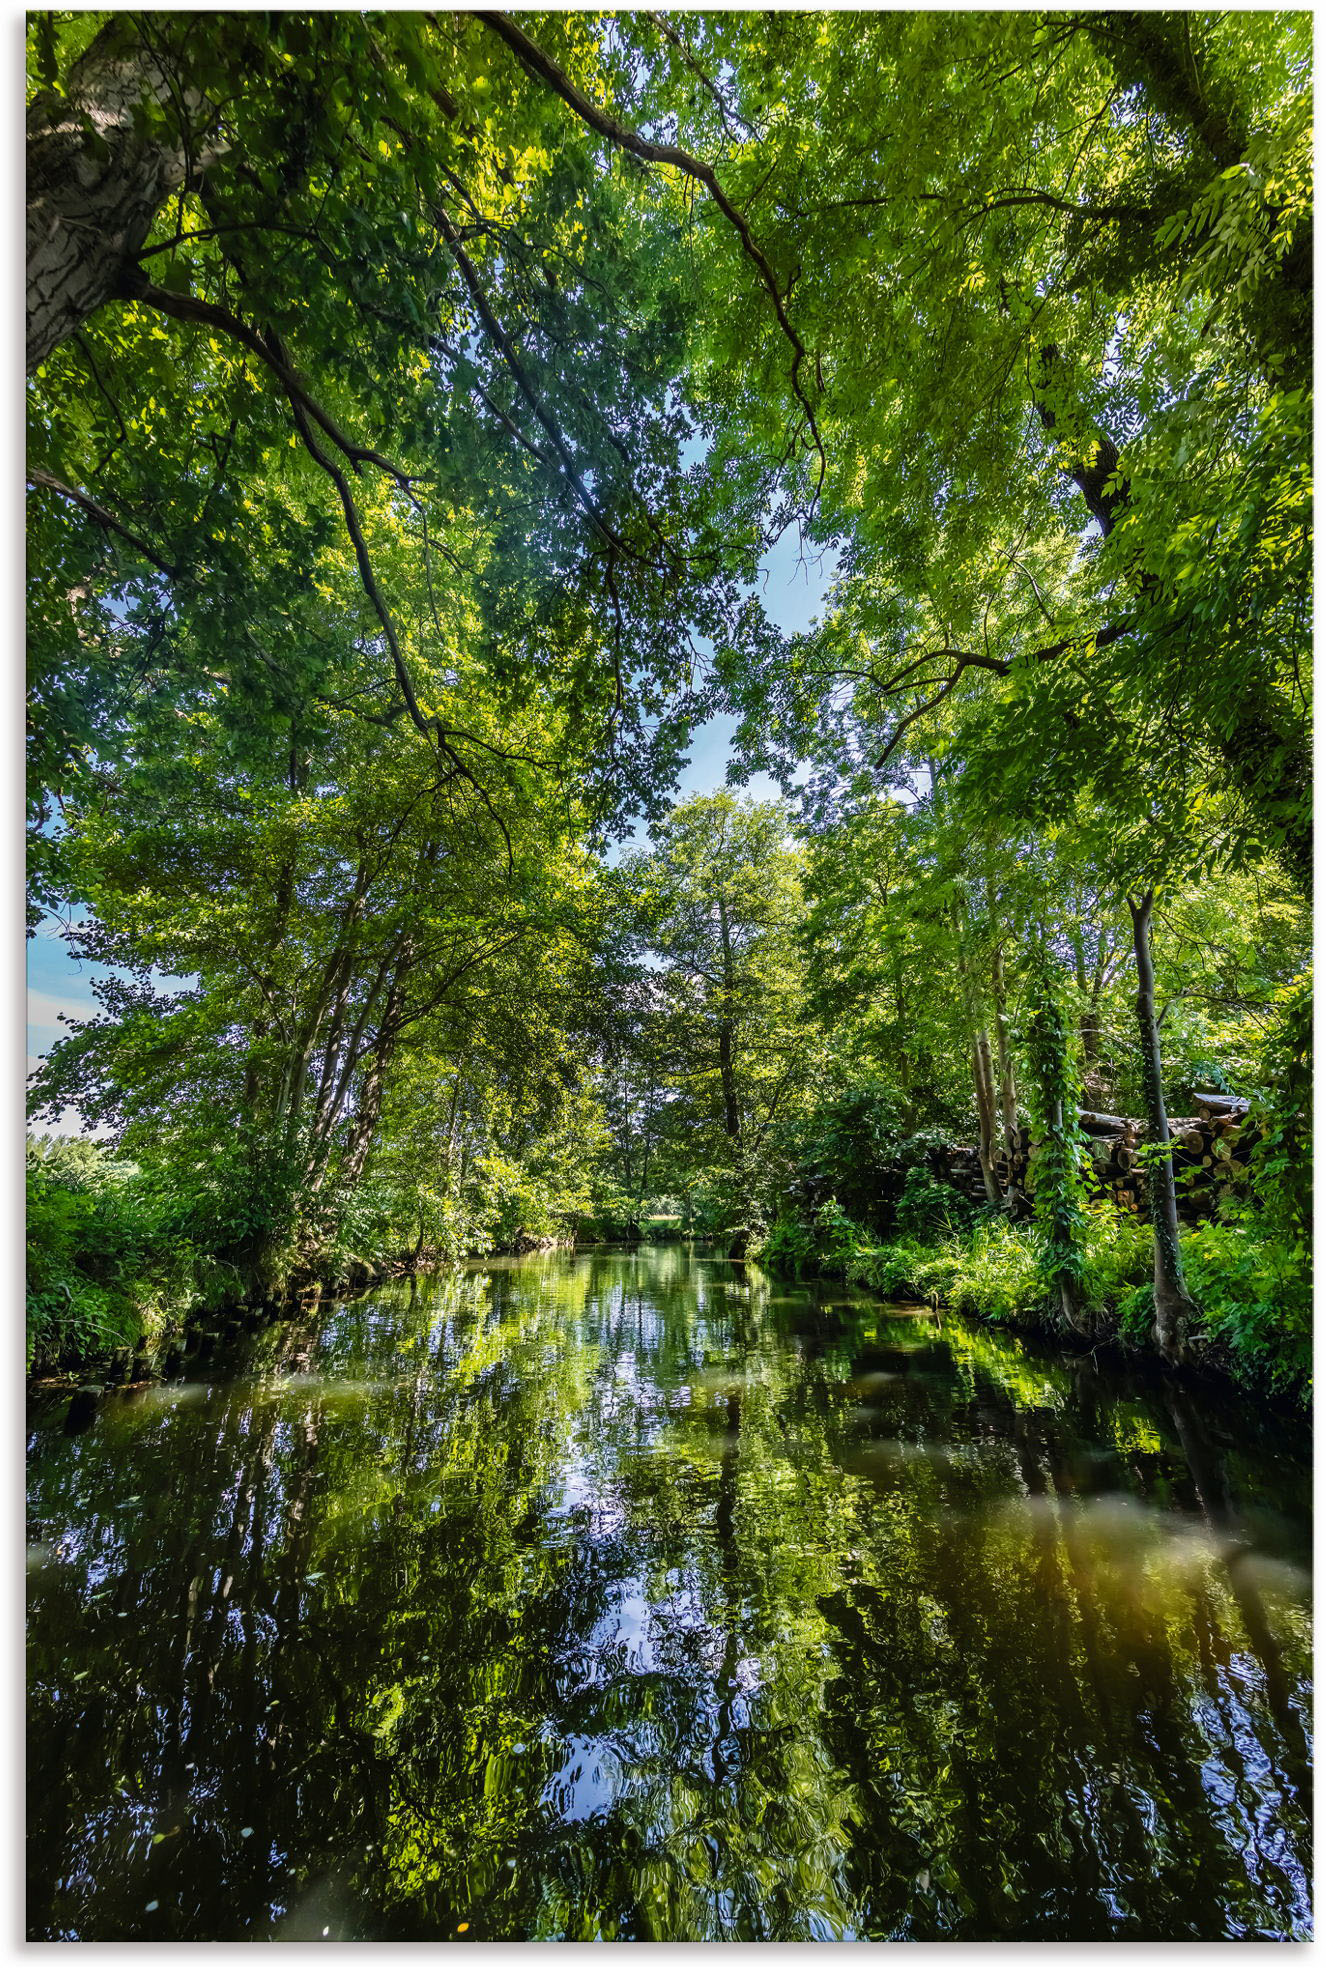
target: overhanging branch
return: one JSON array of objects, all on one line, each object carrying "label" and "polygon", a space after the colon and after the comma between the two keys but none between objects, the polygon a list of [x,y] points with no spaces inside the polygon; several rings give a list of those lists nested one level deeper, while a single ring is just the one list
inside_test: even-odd
[{"label": "overhanging branch", "polygon": [[227,309],[193,295],[176,293],[152,283],[132,269],[122,284],[122,294],[175,319],[199,324],[242,344],[275,374],[293,403],[297,402],[359,473],[365,462],[382,470],[408,491],[413,479],[385,455],[371,448],[354,443],[314,395],[306,379],[277,352],[272,344]]},{"label": "overhanging branch", "polygon": [[787,312],[784,297],[770,263],[738,208],[732,203],[712,167],[677,145],[655,143],[592,102],[530,36],[507,13],[479,10],[476,15],[499,36],[531,72],[553,89],[582,121],[614,145],[645,161],[675,168],[703,186],[738,235],[743,250],[756,269],[770,299],[778,324],[794,353],[789,380],[804,413],[819,460],[818,492],[822,487],[827,463],[815,413],[799,377],[808,353]]},{"label": "overhanging branch", "polygon": [[[952,692],[968,670],[979,669],[1005,678],[1016,669],[1050,661],[1078,646],[1092,652],[1108,647],[1136,626],[1131,617],[1084,636],[1069,636],[1015,658],[997,658],[947,647],[928,651],[894,674],[883,687],[882,694],[887,697],[907,688],[928,689],[938,685],[933,694],[900,720],[875,765],[882,770],[899,745],[908,729],[923,716],[938,707]],[[947,660],[953,665],[947,676],[922,678],[917,674],[928,663]]]},{"label": "overhanging branch", "polygon": [[26,473],[29,484],[52,491],[80,508],[105,530],[121,537],[152,565],[169,578],[180,578],[180,568],[164,559],[138,535],[120,521],[107,509],[85,492],[56,478],[52,474],[36,468],[29,468]]}]

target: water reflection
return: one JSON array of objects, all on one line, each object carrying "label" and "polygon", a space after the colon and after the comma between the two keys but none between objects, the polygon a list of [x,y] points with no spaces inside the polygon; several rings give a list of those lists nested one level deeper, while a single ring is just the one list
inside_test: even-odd
[{"label": "water reflection", "polygon": [[1308,1465],[1284,1427],[1019,1345],[987,1331],[669,1250],[490,1265],[388,1292],[256,1335],[226,1379],[191,1378],[103,1401],[91,1428],[67,1435],[62,1404],[34,1421],[28,1571],[31,1606],[30,1936],[45,1939],[421,1939],[1284,1938],[1308,1933]]}]

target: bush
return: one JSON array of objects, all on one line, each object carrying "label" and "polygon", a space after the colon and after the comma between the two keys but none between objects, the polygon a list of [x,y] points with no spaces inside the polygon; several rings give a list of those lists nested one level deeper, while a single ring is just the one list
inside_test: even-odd
[{"label": "bush", "polygon": [[1184,1237],[1184,1258],[1189,1287],[1203,1314],[1202,1333],[1214,1345],[1235,1377],[1248,1384],[1309,1399],[1312,1365],[1312,1286],[1310,1261],[1301,1249],[1265,1233],[1254,1217],[1237,1224],[1206,1223]]},{"label": "bush", "polygon": [[905,1238],[954,1232],[971,1226],[975,1213],[973,1204],[950,1184],[940,1181],[927,1166],[918,1164],[908,1168],[895,1209],[897,1232]]},{"label": "bush", "polygon": [[1149,1222],[1098,1202],[1086,1206],[1082,1231],[1082,1286],[1085,1305],[1094,1313],[1119,1313],[1124,1302],[1131,1299],[1139,1288],[1149,1290],[1154,1258],[1154,1236]]},{"label": "bush", "polygon": [[196,1248],[179,1230],[177,1202],[131,1164],[118,1161],[91,1142],[37,1139],[29,1143],[27,1177],[28,1284],[26,1353],[29,1370],[70,1362],[105,1359],[125,1348],[160,1345],[173,1335],[200,1286]]},{"label": "bush", "polygon": [[1039,1323],[1048,1318],[1058,1299],[1046,1261],[1045,1236],[1039,1226],[995,1220],[980,1225],[965,1248],[957,1255],[948,1299],[954,1308],[997,1324]]},{"label": "bush", "polygon": [[[873,1289],[885,1296],[940,1302],[993,1324],[1057,1326],[1058,1295],[1047,1267],[1044,1232],[1038,1224],[1013,1224],[1000,1215],[978,1216],[969,1235],[930,1240],[901,1236],[880,1244],[832,1198],[807,1221],[780,1217],[759,1251],[760,1261],[774,1268],[812,1268]],[[1190,1288],[1203,1313],[1203,1326],[1197,1337],[1232,1376],[1248,1384],[1307,1397],[1311,1371],[1311,1274],[1306,1255],[1249,1212],[1236,1223],[1208,1223],[1184,1233],[1183,1250]],[[1150,1349],[1154,1314],[1152,1290],[1153,1239],[1150,1224],[1095,1203],[1083,1211],[1081,1246],[1083,1300],[1100,1335],[1140,1349]]]}]

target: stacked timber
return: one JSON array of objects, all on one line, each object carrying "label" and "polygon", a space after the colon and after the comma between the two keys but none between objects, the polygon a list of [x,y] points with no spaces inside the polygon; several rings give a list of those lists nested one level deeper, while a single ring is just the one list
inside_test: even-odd
[{"label": "stacked timber", "polygon": [[934,1173],[973,1202],[984,1203],[986,1196],[978,1149],[973,1146],[945,1146],[934,1152]]},{"label": "stacked timber", "polygon": [[1031,1132],[1024,1124],[1016,1128],[1008,1145],[997,1145],[994,1160],[995,1174],[1002,1193],[1025,1193],[1027,1189],[1031,1149]]},{"label": "stacked timber", "polygon": [[[1247,1126],[1248,1100],[1216,1093],[1198,1093],[1195,1115],[1170,1118],[1170,1131],[1180,1213],[1191,1218],[1210,1214],[1217,1204],[1236,1195],[1246,1180],[1248,1160],[1257,1130]],[[1145,1123],[1137,1118],[1081,1109],[1078,1117],[1086,1142],[1089,1193],[1129,1214],[1146,1216],[1149,1206],[1144,1163]],[[976,1203],[985,1201],[985,1190],[977,1148],[954,1145],[937,1151],[934,1172]],[[1000,1193],[1017,1198],[1027,1194],[1031,1152],[1031,1131],[1024,1125],[1016,1128],[1010,1144],[1000,1146],[993,1160]]]},{"label": "stacked timber", "polygon": [[1140,1153],[1144,1133],[1143,1124],[1139,1119],[1084,1110],[1079,1113],[1079,1122],[1086,1137],[1090,1168],[1089,1186],[1092,1193],[1114,1203],[1117,1208],[1131,1214],[1141,1214],[1147,1203]]},{"label": "stacked timber", "polygon": [[1207,1215],[1221,1202],[1235,1199],[1247,1181],[1248,1161],[1259,1130],[1248,1125],[1249,1101],[1222,1094],[1197,1092],[1195,1116],[1170,1120],[1172,1149],[1181,1213]]}]

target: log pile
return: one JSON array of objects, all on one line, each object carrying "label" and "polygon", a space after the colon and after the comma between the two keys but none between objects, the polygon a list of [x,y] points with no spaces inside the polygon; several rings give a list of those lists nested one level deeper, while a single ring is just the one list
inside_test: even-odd
[{"label": "log pile", "polygon": [[1208,1217],[1219,1203],[1234,1199],[1246,1183],[1248,1163],[1259,1129],[1248,1125],[1249,1101],[1231,1096],[1198,1092],[1196,1116],[1172,1119],[1170,1125],[1180,1214]]},{"label": "log pile", "polygon": [[[1170,1118],[1170,1128],[1180,1214],[1192,1218],[1210,1215],[1218,1203],[1236,1194],[1245,1177],[1256,1131],[1245,1126],[1250,1103],[1234,1096],[1200,1092],[1195,1115]],[[1081,1110],[1079,1114],[1090,1164],[1089,1193],[1129,1213],[1146,1217],[1149,1207],[1142,1151],[1146,1136],[1145,1124],[1138,1118]],[[936,1151],[935,1173],[972,1201],[980,1204],[987,1200],[978,1151],[972,1146],[951,1146]],[[1003,1194],[1026,1197],[1031,1148],[1031,1131],[1024,1125],[1017,1128],[1011,1148],[1001,1148],[995,1155],[995,1172]]]},{"label": "log pile", "polygon": [[948,1183],[971,1201],[983,1203],[986,1198],[978,1151],[974,1146],[947,1146],[934,1151],[933,1162],[934,1175]]}]

